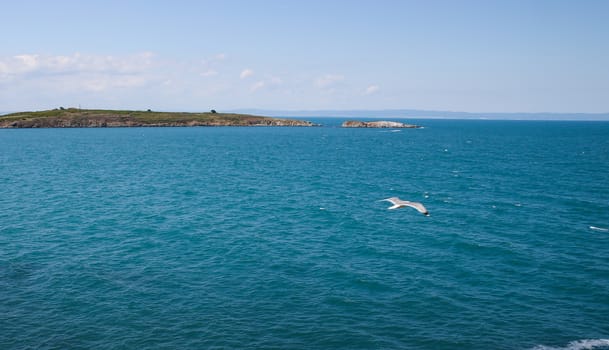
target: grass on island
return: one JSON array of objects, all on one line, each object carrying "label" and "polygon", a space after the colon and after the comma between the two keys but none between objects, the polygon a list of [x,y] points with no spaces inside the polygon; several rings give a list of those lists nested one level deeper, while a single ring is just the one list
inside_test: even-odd
[{"label": "grass on island", "polygon": [[225,120],[238,121],[244,118],[248,119],[253,118],[253,119],[268,118],[264,117],[243,114],[206,112],[201,113],[179,112],[136,111],[134,110],[111,110],[89,109],[65,108],[67,109],[57,109],[41,111],[33,111],[13,113],[0,116],[0,120],[5,121],[22,120],[44,118],[78,118],[82,117],[97,118],[119,118],[121,117],[128,118],[142,122],[153,123],[172,122],[181,121],[185,122],[193,120],[209,121],[214,120]]}]

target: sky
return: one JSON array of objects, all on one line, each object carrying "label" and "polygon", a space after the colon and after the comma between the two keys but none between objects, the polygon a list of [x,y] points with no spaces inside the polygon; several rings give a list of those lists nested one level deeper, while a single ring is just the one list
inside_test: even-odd
[{"label": "sky", "polygon": [[609,113],[609,0],[519,0],[443,1],[337,0],[163,1],[107,0],[67,1],[0,0],[0,111],[41,110],[62,107],[193,111],[249,109],[304,110],[335,109],[415,109],[478,112],[506,112]]}]

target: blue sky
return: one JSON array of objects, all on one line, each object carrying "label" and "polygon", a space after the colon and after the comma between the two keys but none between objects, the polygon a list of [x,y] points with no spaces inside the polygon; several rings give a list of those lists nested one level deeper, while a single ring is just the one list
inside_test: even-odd
[{"label": "blue sky", "polygon": [[84,108],[118,108],[197,111],[211,109],[224,110],[246,108],[294,110],[336,109],[422,109],[479,112],[609,112],[609,1],[595,0],[565,1],[558,0],[452,1],[331,1],[128,1],[56,1],[0,0],[0,111],[31,110],[80,105]]}]

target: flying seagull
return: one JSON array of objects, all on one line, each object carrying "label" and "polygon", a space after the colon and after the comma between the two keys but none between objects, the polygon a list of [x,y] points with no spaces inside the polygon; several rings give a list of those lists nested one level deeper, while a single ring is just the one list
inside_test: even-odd
[{"label": "flying seagull", "polygon": [[383,199],[383,201],[387,201],[393,204],[394,205],[388,208],[389,209],[396,209],[406,207],[411,207],[415,209],[421,213],[426,216],[427,216],[431,215],[429,213],[422,203],[417,202],[405,201],[400,199],[396,197],[390,197],[392,198]]}]

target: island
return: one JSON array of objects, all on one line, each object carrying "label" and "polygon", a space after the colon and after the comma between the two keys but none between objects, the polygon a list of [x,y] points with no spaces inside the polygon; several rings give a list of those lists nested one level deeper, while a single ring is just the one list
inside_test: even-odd
[{"label": "island", "polygon": [[407,124],[399,122],[389,121],[373,121],[367,122],[361,121],[357,121],[349,120],[351,121],[346,121],[342,123],[342,127],[347,128],[421,128],[421,126],[411,124]]},{"label": "island", "polygon": [[81,128],[104,127],[180,127],[203,126],[293,126],[304,127],[317,126],[313,122],[301,120],[275,118],[243,114],[221,113],[215,111],[200,113],[141,111],[117,110],[102,110],[71,108],[60,108],[43,111],[14,113],[0,116],[0,128]]}]

